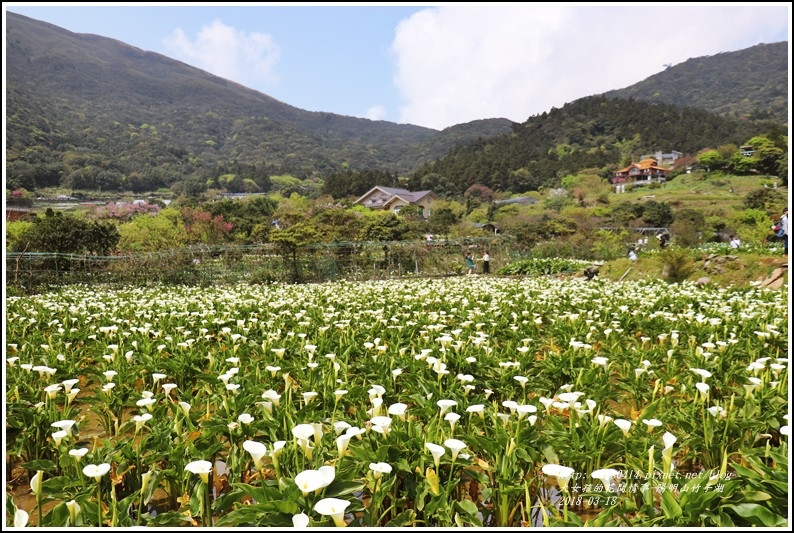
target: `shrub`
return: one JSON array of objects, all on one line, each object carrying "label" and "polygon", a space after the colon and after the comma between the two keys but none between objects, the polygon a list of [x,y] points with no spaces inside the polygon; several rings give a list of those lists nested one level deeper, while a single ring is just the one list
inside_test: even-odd
[{"label": "shrub", "polygon": [[780,190],[771,188],[760,188],[750,191],[744,198],[743,204],[746,209],[752,209],[775,212],[781,210],[781,206],[785,205],[786,198],[784,193]]},{"label": "shrub", "polygon": [[766,212],[756,209],[747,209],[737,213],[732,221],[736,227],[736,232],[744,243],[750,244],[751,243],[758,244],[763,243],[774,236],[771,228],[773,221]]},{"label": "shrub", "polygon": [[592,245],[592,250],[595,259],[609,261],[625,256],[626,242],[629,236],[627,230],[622,230],[618,233],[607,230],[597,230],[594,235],[595,240]]},{"label": "shrub", "polygon": [[[671,230],[676,236],[677,243],[681,246],[688,247],[700,245],[701,239],[710,237],[705,222],[705,217],[701,212],[690,209],[683,209],[675,212],[675,220],[671,226]],[[705,228],[706,234],[703,234]]]},{"label": "shrub", "polygon": [[531,250],[530,254],[533,259],[552,259],[560,257],[583,259],[592,259],[592,253],[588,243],[583,243],[584,235],[575,235],[565,239],[558,238],[551,240],[545,240],[537,243]]},{"label": "shrub", "polygon": [[695,224],[692,220],[686,219],[682,220],[676,220],[671,226],[671,231],[676,237],[677,243],[681,246],[690,247],[699,245],[704,237],[709,237],[709,235],[703,235],[701,231],[703,227]]},{"label": "shrub", "polygon": [[669,247],[660,252],[658,256],[662,264],[662,274],[665,279],[672,283],[679,283],[687,279],[695,270],[693,261],[688,250],[675,247]]},{"label": "shrub", "polygon": [[649,225],[657,227],[663,227],[668,225],[673,222],[674,218],[670,205],[664,202],[647,201],[644,205],[644,210],[642,216],[642,220]]},{"label": "shrub", "polygon": [[25,248],[24,244],[20,244],[24,237],[24,235],[32,229],[34,223],[27,221],[6,222],[6,240],[7,250],[14,251],[23,251]]},{"label": "shrub", "polygon": [[527,259],[516,262],[501,268],[497,272],[497,274],[506,275],[544,275],[571,272],[575,272],[591,264],[585,261],[555,258],[545,258],[543,259]]},{"label": "shrub", "polygon": [[10,206],[23,207],[32,207],[35,195],[22,188],[10,191],[6,188],[6,204]]}]

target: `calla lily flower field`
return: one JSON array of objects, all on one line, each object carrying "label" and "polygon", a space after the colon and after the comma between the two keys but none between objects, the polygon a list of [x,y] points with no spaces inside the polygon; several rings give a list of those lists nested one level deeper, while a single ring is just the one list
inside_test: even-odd
[{"label": "calla lily flower field", "polygon": [[[36,296],[6,299],[6,398],[7,526],[133,526],[437,527],[604,526],[788,526],[788,292],[682,284],[543,278],[460,277],[305,285],[234,285],[208,288],[168,287],[99,289],[79,285]],[[24,486],[27,498],[14,498],[8,486]]]}]

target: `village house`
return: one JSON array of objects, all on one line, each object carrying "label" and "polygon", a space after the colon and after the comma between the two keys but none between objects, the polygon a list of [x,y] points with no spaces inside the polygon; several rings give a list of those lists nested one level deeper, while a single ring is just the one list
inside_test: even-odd
[{"label": "village house", "polygon": [[669,153],[662,153],[661,151],[657,151],[653,154],[653,158],[656,159],[658,166],[665,166],[669,167],[673,165],[677,159],[681,158],[684,154],[680,152],[674,150]]},{"label": "village house", "polygon": [[739,151],[743,157],[752,157],[754,154],[754,147],[751,145],[744,145],[739,148]]},{"label": "village house", "polygon": [[627,183],[630,179],[636,184],[647,184],[653,182],[665,182],[667,174],[667,169],[659,166],[656,160],[651,158],[646,158],[625,168],[615,171],[612,181],[612,185],[619,185]]},{"label": "village house", "polygon": [[404,189],[378,186],[376,186],[354,202],[354,205],[362,205],[371,209],[378,209],[389,210],[395,213],[399,213],[402,208],[409,205],[417,205],[422,207],[424,218],[428,218],[432,213],[430,207],[433,201],[437,201],[438,197],[430,190],[413,192]]},{"label": "village house", "polygon": [[505,205],[516,204],[524,206],[532,205],[538,202],[538,200],[530,196],[524,196],[502,200],[496,200],[492,203],[499,206]]}]

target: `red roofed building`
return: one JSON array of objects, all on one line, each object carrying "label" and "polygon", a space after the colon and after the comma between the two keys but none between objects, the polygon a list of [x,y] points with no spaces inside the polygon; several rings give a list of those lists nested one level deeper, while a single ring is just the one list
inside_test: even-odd
[{"label": "red roofed building", "polygon": [[642,160],[638,163],[634,163],[626,168],[615,171],[612,181],[613,184],[619,184],[626,183],[631,178],[635,181],[645,181],[649,182],[658,181],[665,181],[666,177],[667,169],[660,167],[655,159],[648,158]]}]

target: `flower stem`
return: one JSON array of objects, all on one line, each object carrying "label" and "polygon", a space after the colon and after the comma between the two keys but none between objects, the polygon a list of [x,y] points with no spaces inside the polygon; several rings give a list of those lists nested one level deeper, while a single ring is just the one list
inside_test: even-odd
[{"label": "flower stem", "polygon": [[37,527],[41,527],[42,523],[42,512],[41,499],[41,495],[37,494],[36,498],[37,502]]},{"label": "flower stem", "polygon": [[137,523],[136,525],[140,526],[141,524],[141,519],[142,511],[144,503],[144,494],[142,489],[139,500],[139,501],[137,517]]},{"label": "flower stem", "polygon": [[212,526],[212,519],[211,500],[210,485],[210,481],[206,485],[206,489],[205,518],[204,522],[206,526]]},{"label": "flower stem", "polygon": [[101,495],[101,482],[99,482],[97,488],[97,507],[98,511],[97,512],[98,522],[97,527],[102,527],[102,518]]},{"label": "flower stem", "polygon": [[113,508],[112,507],[111,523],[111,527],[117,527],[117,505],[115,485],[111,482],[111,500]]}]

